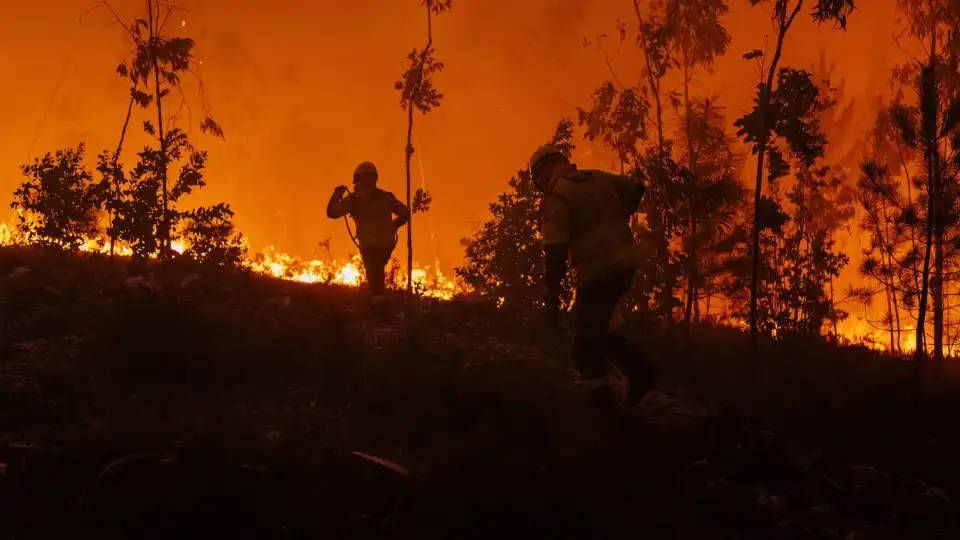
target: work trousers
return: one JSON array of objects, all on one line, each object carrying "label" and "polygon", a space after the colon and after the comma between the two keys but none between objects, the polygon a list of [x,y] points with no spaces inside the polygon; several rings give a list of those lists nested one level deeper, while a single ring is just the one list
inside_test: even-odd
[{"label": "work trousers", "polygon": [[385,269],[390,260],[394,247],[370,247],[360,251],[369,288],[374,295],[382,295],[385,291]]},{"label": "work trousers", "polygon": [[611,318],[622,298],[632,285],[635,273],[634,269],[626,268],[612,273],[591,283],[577,287],[575,303],[573,307],[575,336],[574,335],[573,354],[574,366],[585,380],[607,376],[612,369],[611,360],[631,381],[643,374],[648,367],[644,356],[624,337],[609,328]]}]

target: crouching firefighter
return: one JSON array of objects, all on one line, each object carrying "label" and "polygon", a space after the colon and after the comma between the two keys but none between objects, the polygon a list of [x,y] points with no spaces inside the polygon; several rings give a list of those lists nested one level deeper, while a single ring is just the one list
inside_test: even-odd
[{"label": "crouching firefighter", "polygon": [[378,172],[373,163],[363,162],[356,169],[353,176],[354,192],[344,197],[348,190],[346,186],[337,186],[328,203],[327,210],[327,217],[335,220],[349,215],[355,221],[357,241],[363,263],[368,285],[374,296],[381,296],[385,289],[385,269],[397,244],[397,231],[410,220],[410,210],[391,193],[377,188]]},{"label": "crouching firefighter", "polygon": [[638,209],[645,190],[642,179],[635,176],[622,176],[594,170],[578,170],[557,147],[546,145],[536,150],[530,159],[529,170],[533,182],[543,193],[541,230],[545,254],[545,301],[554,323],[558,321],[563,278],[566,274],[568,257],[573,273],[575,286],[573,362],[593,397],[603,406],[615,405],[611,360],[629,380],[628,402],[636,402],[650,390],[653,372],[643,355],[624,338],[609,329],[611,319],[619,303],[632,285],[638,266],[637,248],[630,226],[630,218]]}]

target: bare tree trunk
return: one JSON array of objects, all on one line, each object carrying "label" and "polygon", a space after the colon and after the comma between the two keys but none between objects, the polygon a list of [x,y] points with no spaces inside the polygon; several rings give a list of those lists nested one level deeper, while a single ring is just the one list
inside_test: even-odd
[{"label": "bare tree trunk", "polygon": [[162,215],[159,234],[162,243],[161,250],[161,256],[165,259],[170,258],[170,226],[168,196],[167,157],[166,143],[164,135],[164,125],[163,121],[161,83],[158,57],[159,53],[159,38],[156,34],[159,30],[158,26],[161,8],[157,5],[156,21],[154,17],[154,0],[147,0],[152,62],[155,76],[155,96],[157,107],[157,114],[158,122],[156,127],[159,140],[161,157],[160,164],[162,191]]},{"label": "bare tree trunk", "polygon": [[[410,213],[410,218],[407,224],[407,293],[413,293],[413,237],[412,233],[413,211],[411,192],[411,160],[414,150],[412,142],[413,124],[415,106],[412,95],[407,107],[408,117],[408,128],[405,160],[406,178],[406,203]],[[427,13],[428,33],[428,42],[421,55],[418,71],[417,90],[421,92],[426,59],[432,47],[432,0],[427,0],[425,4]]]},{"label": "bare tree trunk", "polygon": [[407,261],[408,265],[407,276],[407,292],[412,294],[413,286],[412,280],[413,260],[412,225],[413,217],[411,197],[411,158],[414,151],[412,143],[413,119],[414,104],[411,101],[408,105],[408,121],[407,144],[405,152],[406,186],[406,202],[407,208],[411,209],[411,215],[407,225]]}]

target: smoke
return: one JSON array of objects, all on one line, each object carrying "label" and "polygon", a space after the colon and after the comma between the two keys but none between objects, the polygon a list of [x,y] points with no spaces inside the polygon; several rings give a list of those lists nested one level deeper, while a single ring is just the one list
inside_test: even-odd
[{"label": "smoke", "polygon": [[[381,169],[382,186],[398,194],[403,192],[406,118],[393,83],[407,66],[406,54],[425,43],[426,19],[418,0],[292,1],[188,0],[185,27],[172,30],[194,38],[216,118],[225,127],[226,143],[203,136],[191,125],[196,143],[210,151],[209,186],[196,203],[226,200],[236,208],[238,224],[256,249],[271,243],[294,254],[309,255],[319,239],[331,237],[334,256],[344,257],[353,247],[340,222],[327,220],[322,212],[332,187],[345,182],[358,161],[371,160]],[[462,0],[434,22],[436,56],[447,65],[435,82],[445,96],[440,109],[414,118],[426,183],[433,193],[431,218],[436,228],[436,246],[446,273],[462,259],[459,239],[469,234],[471,223],[486,219],[489,203],[539,143],[549,137],[559,119],[588,104],[591,91],[610,76],[601,53],[582,42],[603,32],[615,36],[617,21],[636,23],[630,1],[591,0]],[[126,104],[127,86],[113,71],[131,45],[107,13],[94,12],[77,21],[90,0],[14,2],[13,15],[0,22],[0,60],[11,81],[0,93],[6,124],[0,135],[0,193],[12,193],[19,181],[16,168],[26,157],[86,140],[91,153],[115,145]],[[892,0],[866,2],[853,14],[847,33],[818,27],[805,20],[792,30],[784,54],[784,66],[815,66],[824,50],[849,98],[857,97],[853,122],[837,139],[856,141],[865,133],[873,96],[884,91],[892,61],[901,55],[890,38],[895,17]],[[734,39],[728,54],[716,63],[714,74],[701,74],[693,86],[702,95],[718,94],[731,122],[749,107],[757,80],[753,65],[739,55],[762,45],[771,25],[766,13],[735,0],[726,23]],[[628,85],[640,82],[642,63],[630,36],[612,65]],[[61,84],[62,102],[48,103],[63,64],[69,61],[73,67]],[[425,262],[431,259],[429,229],[415,229]],[[130,0],[116,4],[123,17],[134,15],[142,2]],[[27,148],[47,109],[48,116],[33,147]],[[135,137],[127,149],[132,152],[146,142]],[[416,158],[412,178],[420,182]],[[190,95],[196,118],[199,103]],[[589,147],[581,142],[575,158]]]}]

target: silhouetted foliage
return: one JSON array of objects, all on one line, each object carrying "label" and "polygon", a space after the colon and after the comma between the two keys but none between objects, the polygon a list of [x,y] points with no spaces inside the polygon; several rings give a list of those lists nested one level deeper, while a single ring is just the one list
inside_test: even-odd
[{"label": "silhouetted foliage", "polygon": [[[138,18],[125,27],[134,44],[134,50],[130,59],[117,66],[115,73],[131,81],[131,110],[134,103],[145,110],[152,105],[156,107],[156,124],[144,122],[144,131],[158,139],[159,154],[166,157],[156,162],[161,194],[161,210],[159,227],[156,231],[160,238],[160,256],[169,257],[172,230],[175,225],[176,216],[170,214],[167,196],[169,190],[166,163],[172,159],[167,155],[166,141],[167,122],[176,120],[187,103],[181,87],[181,79],[185,73],[195,73],[192,68],[194,41],[190,38],[164,36],[163,30],[171,15],[178,7],[176,1],[146,0],[147,18]],[[200,88],[204,117],[199,125],[201,132],[210,133],[219,138],[224,138],[223,128],[210,116],[205,87],[200,80]],[[170,118],[164,115],[163,102],[174,90],[180,93],[182,99],[176,113]],[[118,163],[131,112],[129,109],[111,170],[114,177],[119,176]],[[119,179],[114,179],[114,197],[122,197]],[[116,13],[110,8],[115,17]]]},{"label": "silhouetted foliage", "polygon": [[[532,181],[528,171],[520,170],[508,181],[509,191],[500,194],[495,202],[490,205],[491,219],[483,223],[475,234],[461,242],[465,249],[465,264],[456,270],[458,277],[483,298],[497,303],[509,309],[529,310],[538,305],[542,297],[540,284],[544,266],[543,250],[540,233],[540,208],[542,194]],[[555,133],[548,143],[558,146],[568,157],[575,148],[573,140],[573,122],[567,118],[559,123]],[[568,277],[564,290],[572,291]],[[564,301],[569,305],[569,297]]]},{"label": "silhouetted foliage", "polygon": [[680,176],[680,193],[677,215],[683,231],[680,264],[687,282],[685,320],[689,324],[699,313],[701,300],[720,294],[719,282],[726,271],[726,259],[733,250],[732,241],[741,235],[741,222],[744,211],[745,193],[739,181],[739,174],[744,162],[742,153],[734,149],[736,140],[727,133],[724,109],[716,104],[714,99],[698,99],[687,107],[690,117],[683,115],[678,123],[680,133],[690,144],[678,152],[679,162],[692,164],[693,168]]},{"label": "silhouetted foliage", "polygon": [[421,51],[415,50],[407,56],[411,66],[405,71],[401,80],[395,83],[395,88],[401,92],[401,107],[406,111],[410,106],[424,114],[439,106],[444,95],[433,86],[433,77],[444,70],[444,64],[434,58],[435,49]]},{"label": "silhouetted foliage", "polygon": [[[821,120],[834,121],[837,104],[835,91],[825,78],[818,81],[807,71],[781,67],[775,89],[768,93],[765,83],[760,85],[753,110],[737,121],[738,133],[752,147],[754,154],[767,156],[767,177],[772,196],[757,195],[754,212],[755,248],[743,252],[758,253],[748,274],[740,274],[730,285],[739,316],[756,322],[756,333],[781,336],[792,333],[822,335],[825,324],[831,323],[836,335],[837,323],[849,315],[835,304],[833,281],[850,259],[836,250],[834,236],[854,215],[854,192],[847,186],[844,169],[837,165],[814,165],[825,156],[827,139],[821,128]],[[776,181],[789,175],[793,171],[791,188],[785,191]],[[740,271],[746,270],[745,265],[737,265]],[[766,109],[761,105],[767,99]]]},{"label": "silhouetted foliage", "polygon": [[428,211],[431,203],[432,203],[432,197],[429,191],[422,188],[418,188],[415,193],[413,200],[411,211],[413,213],[420,213]]},{"label": "silhouetted foliage", "polygon": [[650,105],[648,101],[637,88],[617,89],[612,82],[606,81],[592,94],[592,106],[589,111],[578,108],[579,125],[585,128],[584,137],[592,141],[599,140],[616,154],[620,162],[620,174],[624,172],[625,168],[634,169],[640,164],[640,143],[647,138],[646,128]]},{"label": "silhouetted foliage", "polygon": [[678,62],[688,71],[699,66],[712,71],[712,65],[716,57],[724,55],[731,42],[731,37],[721,21],[722,17],[728,14],[730,10],[727,0],[654,0],[654,10],[664,13],[665,24],[662,31],[668,41],[672,46]]},{"label": "silhouetted foliage", "polygon": [[223,266],[238,266],[246,259],[247,251],[242,234],[236,231],[232,220],[234,213],[228,204],[220,203],[210,207],[200,207],[183,214],[183,237],[188,247],[184,254],[201,262]]},{"label": "silhouetted foliage", "polygon": [[[817,143],[814,130],[807,130],[803,120],[811,102],[803,98],[809,95],[809,75],[805,79],[803,71],[780,69],[779,64],[786,35],[803,7],[804,0],[750,0],[750,5],[770,4],[773,8],[772,18],[776,41],[775,51],[769,64],[766,63],[766,53],[756,50],[743,56],[747,59],[758,59],[761,63],[761,77],[754,109],[739,121],[740,133],[751,146],[758,158],[754,192],[754,222],[751,252],[752,262],[750,322],[754,358],[758,353],[757,339],[759,335],[758,288],[760,273],[760,207],[762,195],[765,156],[770,147],[768,141],[779,121],[781,131],[786,130],[794,134],[788,141],[795,152],[800,149],[807,149],[806,155],[816,155]],[[816,23],[833,22],[841,28],[845,28],[847,19],[855,7],[854,0],[817,0],[811,7],[811,17]],[[770,180],[786,174],[782,152],[776,151],[770,155]],[[781,105],[791,104],[786,108],[778,108],[774,98],[775,82],[790,82],[793,88],[781,93]],[[795,114],[793,119],[784,114]]]},{"label": "silhouetted foliage", "polygon": [[97,236],[103,200],[105,194],[99,183],[94,182],[92,174],[84,165],[85,144],[80,143],[76,149],[69,148],[46,154],[29,165],[21,165],[21,172],[26,178],[14,193],[14,199],[10,206],[18,212],[18,231],[27,243],[73,250],[79,248],[84,242]]},{"label": "silhouetted foliage", "polygon": [[[163,248],[163,230],[165,222],[170,224],[172,241],[177,227],[185,215],[177,209],[177,204],[182,197],[205,185],[202,172],[206,164],[207,153],[192,146],[186,134],[178,129],[173,129],[165,135],[165,153],[147,146],[138,155],[140,159],[130,174],[121,180],[120,198],[116,201],[114,225],[117,238],[131,247],[134,253],[141,257],[159,256]],[[181,163],[176,183],[169,189],[165,189],[163,178],[170,164]]]},{"label": "silhouetted foliage", "polygon": [[[755,98],[753,109],[735,122],[740,137],[750,145],[754,154],[758,154],[760,143],[766,144],[768,173],[767,178],[770,183],[789,173],[790,166],[784,153],[789,152],[791,157],[807,168],[817,159],[823,156],[827,137],[820,132],[818,114],[831,106],[829,98],[822,95],[821,90],[807,71],[782,68],[779,73],[776,89],[769,93],[769,103],[766,112],[761,111],[760,97]],[[761,84],[757,94],[768,94]]]}]

